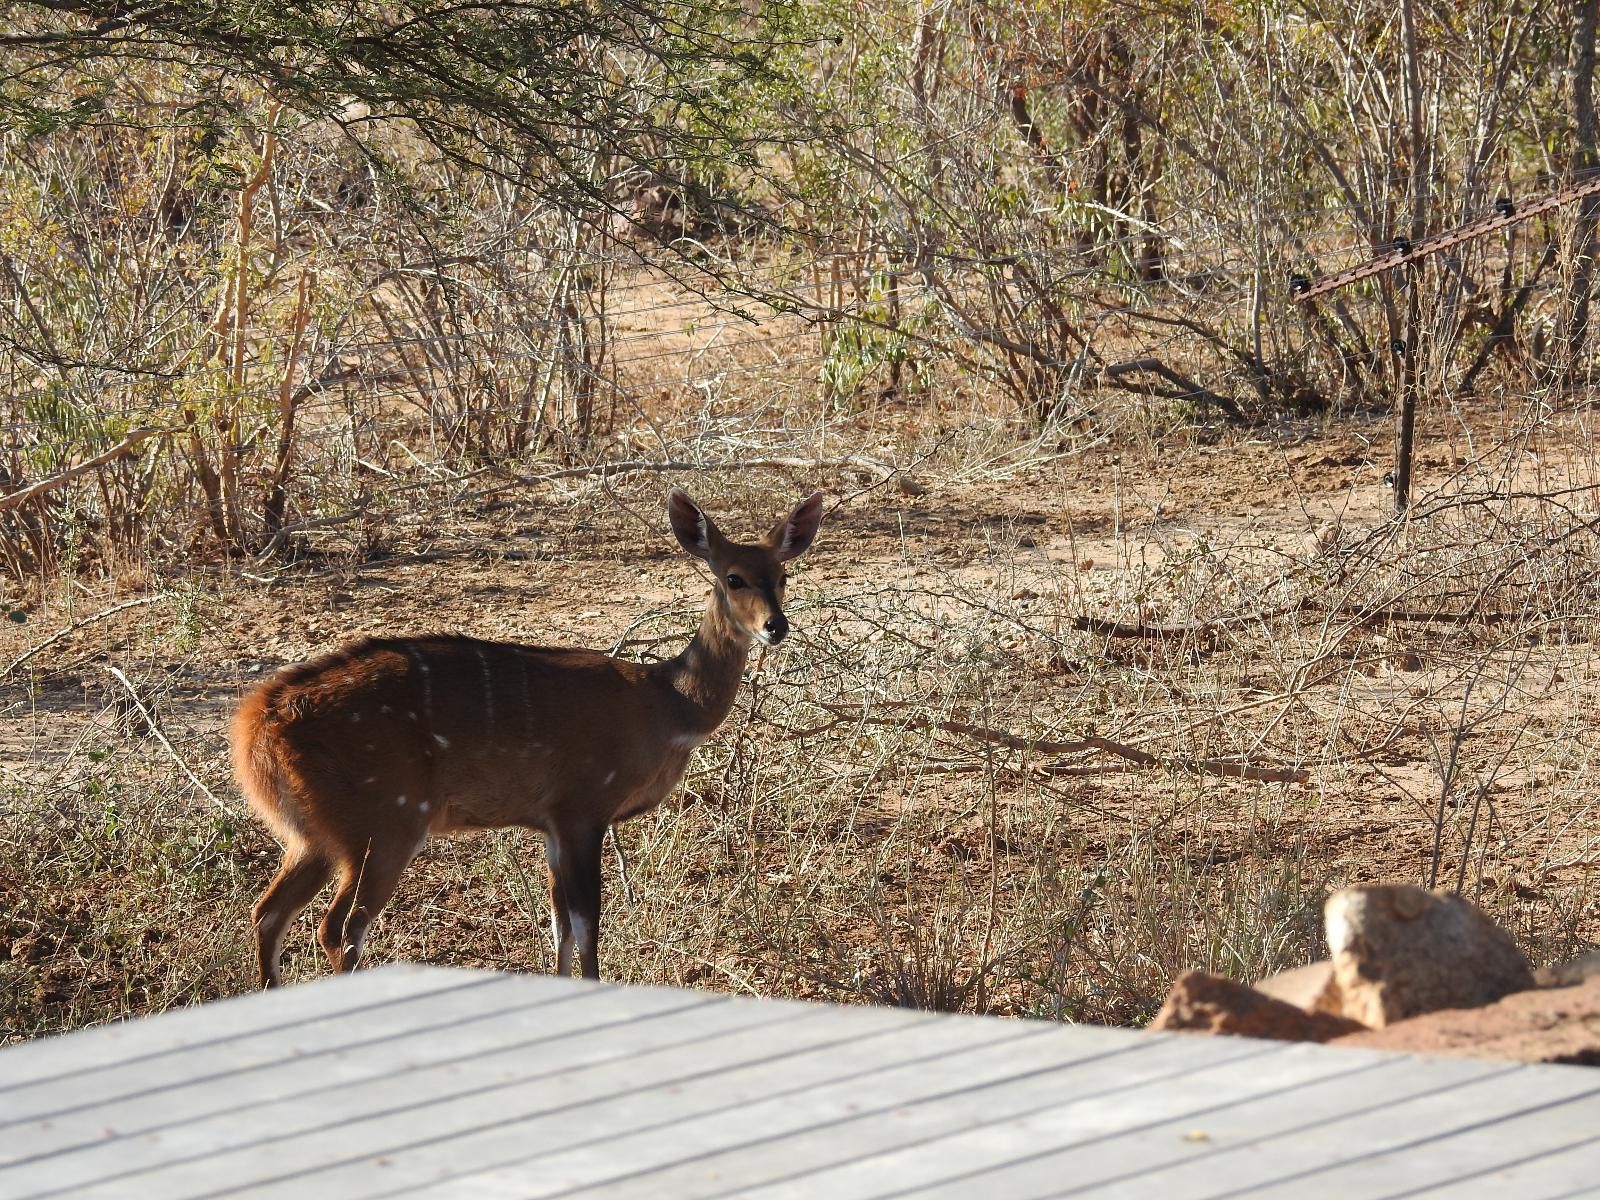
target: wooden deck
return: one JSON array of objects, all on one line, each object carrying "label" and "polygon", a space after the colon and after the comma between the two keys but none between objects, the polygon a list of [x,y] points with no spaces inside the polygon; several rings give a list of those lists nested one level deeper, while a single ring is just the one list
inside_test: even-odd
[{"label": "wooden deck", "polygon": [[1018,1021],[740,999],[686,991],[587,985],[576,981],[396,966],[0,1050],[0,1197],[422,1197],[874,1197],[1176,1196],[1547,1198],[1600,1194],[1600,1070],[1405,1056],[1233,1039],[1202,1039]]}]

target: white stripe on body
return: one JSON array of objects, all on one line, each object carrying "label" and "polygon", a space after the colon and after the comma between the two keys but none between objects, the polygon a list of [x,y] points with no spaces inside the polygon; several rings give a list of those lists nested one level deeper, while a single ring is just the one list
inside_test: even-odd
[{"label": "white stripe on body", "polygon": [[423,694],[423,715],[431,727],[433,717],[431,694],[431,673],[426,661],[420,653],[412,653],[411,658],[417,669],[421,678]]},{"label": "white stripe on body", "polygon": [[491,666],[482,645],[475,648],[484,682],[484,689],[486,734],[492,737],[494,724],[494,699]]}]

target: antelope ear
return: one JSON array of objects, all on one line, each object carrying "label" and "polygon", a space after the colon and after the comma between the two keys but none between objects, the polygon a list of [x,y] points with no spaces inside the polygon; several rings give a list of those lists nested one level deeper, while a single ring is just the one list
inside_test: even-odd
[{"label": "antelope ear", "polygon": [[689,554],[704,559],[711,553],[713,541],[721,536],[713,523],[684,491],[674,488],[668,498],[667,508],[673,532],[679,543]]},{"label": "antelope ear", "polygon": [[781,562],[798,556],[808,549],[816,536],[822,518],[823,492],[817,491],[800,503],[769,532],[767,542]]}]

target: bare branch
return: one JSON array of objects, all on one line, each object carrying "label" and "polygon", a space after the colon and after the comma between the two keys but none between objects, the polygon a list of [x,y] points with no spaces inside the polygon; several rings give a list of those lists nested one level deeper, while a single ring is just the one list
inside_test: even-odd
[{"label": "bare branch", "polygon": [[75,478],[126,455],[148,438],[179,431],[164,427],[145,427],[133,431],[120,443],[88,460],[55,475],[0,497],[0,512],[4,512],[57,489]]},{"label": "bare branch", "polygon": [[854,720],[864,724],[900,728],[909,726],[937,730],[1024,752],[1051,755],[1081,754],[1098,749],[1142,767],[1179,771],[1183,773],[1249,779],[1263,782],[1306,783],[1310,778],[1309,772],[1301,768],[1256,766],[1239,760],[1156,755],[1096,734],[1074,742],[1024,738],[1014,734],[968,723],[925,716],[912,716],[908,719],[863,716],[847,705],[824,703],[820,706],[836,715],[840,722]]}]

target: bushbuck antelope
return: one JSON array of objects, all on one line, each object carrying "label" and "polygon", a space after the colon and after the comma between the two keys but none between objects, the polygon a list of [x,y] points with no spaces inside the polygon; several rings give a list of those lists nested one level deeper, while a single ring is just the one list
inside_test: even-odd
[{"label": "bushbuck antelope", "polygon": [[575,946],[583,976],[597,978],[603,835],[613,822],[651,810],[677,786],[693,750],[719,727],[732,707],[752,639],[776,646],[790,629],[782,610],[787,562],[811,546],[822,516],[821,492],[803,501],[755,545],[730,543],[688,495],[674,489],[666,507],[679,545],[708,564],[715,581],[698,630],[684,651],[671,660],[644,666],[585,649],[524,646],[449,636],[363,640],[324,657],[282,670],[241,702],[230,732],[235,771],[248,801],[286,847],[280,869],[253,909],[261,983],[277,986],[281,947],[288,926],[331,877],[337,889],[319,928],[319,942],[336,972],[355,969],[369,925],[392,896],[403,870],[431,834],[510,826],[537,828],[545,838],[558,973],[569,975]]}]

